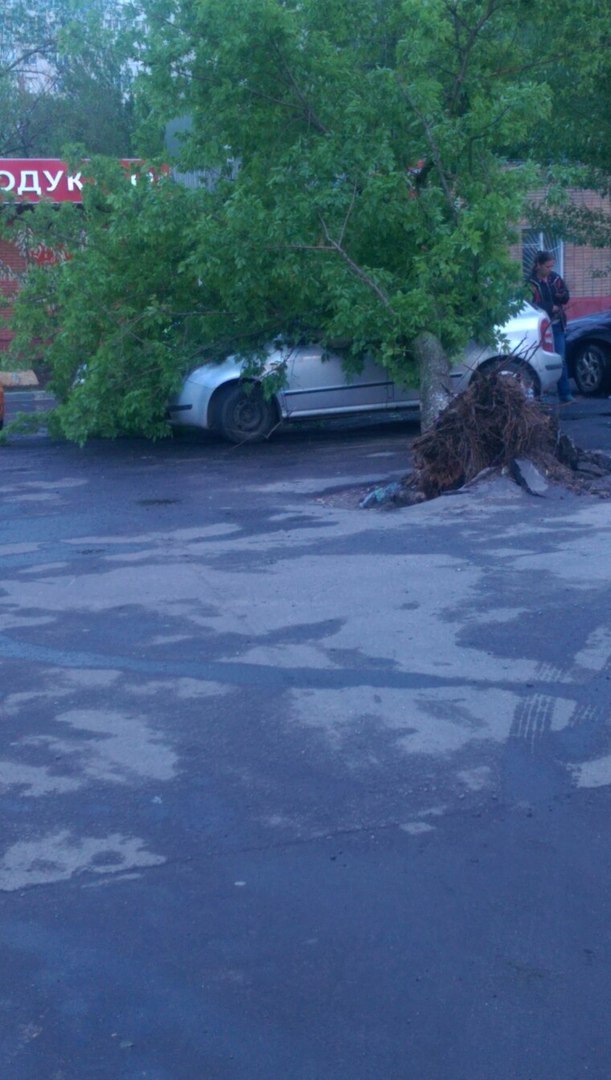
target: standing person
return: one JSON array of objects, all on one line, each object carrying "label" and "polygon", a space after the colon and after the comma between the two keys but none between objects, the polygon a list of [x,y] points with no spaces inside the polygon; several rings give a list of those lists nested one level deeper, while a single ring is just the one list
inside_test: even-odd
[{"label": "standing person", "polygon": [[536,253],[530,276],[528,281],[532,289],[532,301],[535,306],[544,310],[550,319],[555,351],[561,356],[563,364],[561,376],[557,384],[559,399],[561,404],[568,404],[574,401],[571,391],[566,362],[566,348],[565,335],[566,317],[564,306],[570,298],[569,290],[561,276],[554,271],[555,259],[550,251],[541,250]]}]

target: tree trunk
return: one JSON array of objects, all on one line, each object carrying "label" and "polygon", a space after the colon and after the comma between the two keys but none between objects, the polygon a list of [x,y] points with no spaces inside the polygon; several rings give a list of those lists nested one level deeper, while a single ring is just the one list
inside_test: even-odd
[{"label": "tree trunk", "polygon": [[421,424],[422,432],[432,427],[440,412],[444,409],[451,399],[450,386],[450,367],[448,359],[439,339],[431,332],[425,331],[417,336],[413,344],[413,351],[419,366],[420,378]]}]

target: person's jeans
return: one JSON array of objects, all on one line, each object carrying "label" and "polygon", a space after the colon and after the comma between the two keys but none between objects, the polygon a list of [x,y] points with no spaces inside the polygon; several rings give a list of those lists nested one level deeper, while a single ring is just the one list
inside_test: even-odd
[{"label": "person's jeans", "polygon": [[555,351],[562,357],[562,373],[557,383],[558,394],[560,401],[570,401],[572,397],[571,389],[566,361],[566,345],[564,329],[562,323],[552,323],[552,328]]}]

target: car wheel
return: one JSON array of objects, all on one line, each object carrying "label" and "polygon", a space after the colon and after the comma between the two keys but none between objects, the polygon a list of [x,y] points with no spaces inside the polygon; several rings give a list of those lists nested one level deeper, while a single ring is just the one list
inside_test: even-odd
[{"label": "car wheel", "polygon": [[262,388],[252,383],[245,384],[235,384],[224,391],[216,411],[216,426],[225,438],[236,443],[260,441],[269,435],[277,422],[277,412],[274,402],[265,398]]},{"label": "car wheel", "polygon": [[607,390],[611,381],[611,351],[602,345],[587,342],[579,346],[575,356],[574,369],[574,377],[579,390],[583,395],[594,395],[599,394]]},{"label": "car wheel", "polygon": [[484,377],[495,374],[514,379],[518,381],[527,397],[539,397],[541,390],[539,378],[534,370],[528,363],[517,358],[500,357],[481,365],[474,377]]}]

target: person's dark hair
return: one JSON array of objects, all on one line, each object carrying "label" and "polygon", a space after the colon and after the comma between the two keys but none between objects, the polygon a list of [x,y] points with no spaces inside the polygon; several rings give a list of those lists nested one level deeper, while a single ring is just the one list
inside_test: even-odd
[{"label": "person's dark hair", "polygon": [[552,252],[545,250],[540,250],[535,254],[531,272],[534,274],[538,268],[546,263],[554,260],[554,256]]}]

